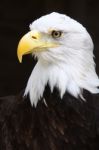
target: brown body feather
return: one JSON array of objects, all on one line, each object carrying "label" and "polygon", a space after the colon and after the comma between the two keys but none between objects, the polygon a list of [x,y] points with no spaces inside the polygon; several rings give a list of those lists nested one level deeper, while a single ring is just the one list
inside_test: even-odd
[{"label": "brown body feather", "polygon": [[45,101],[46,99],[47,106],[45,105],[43,100],[39,101],[37,108],[35,108],[31,106],[29,98],[25,99],[23,99],[22,94],[23,96],[23,92],[18,95],[19,96],[14,96],[2,98],[0,100],[0,150],[78,150],[99,150],[99,97],[96,95],[92,95],[86,91],[84,95],[86,99],[86,102],[82,101],[83,100],[78,100],[68,94],[65,94],[63,99],[61,101],[58,94],[58,92],[55,88],[53,94],[51,94],[51,93],[48,86],[47,85],[44,95]]}]

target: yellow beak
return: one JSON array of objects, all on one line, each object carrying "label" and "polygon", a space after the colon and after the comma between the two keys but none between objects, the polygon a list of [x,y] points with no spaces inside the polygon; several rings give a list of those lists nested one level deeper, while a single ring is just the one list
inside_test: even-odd
[{"label": "yellow beak", "polygon": [[20,63],[22,62],[22,56],[30,53],[35,52],[43,51],[48,48],[51,48],[59,46],[55,43],[49,42],[48,40],[48,43],[46,39],[45,41],[43,37],[42,37],[43,35],[36,31],[31,31],[29,32],[25,35],[23,36],[19,43],[17,51],[17,55]]}]

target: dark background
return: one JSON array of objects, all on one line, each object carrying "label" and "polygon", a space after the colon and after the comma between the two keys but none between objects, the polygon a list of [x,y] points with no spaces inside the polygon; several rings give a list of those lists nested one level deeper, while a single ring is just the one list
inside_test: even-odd
[{"label": "dark background", "polygon": [[45,14],[49,13],[53,11],[58,11],[58,12],[67,14],[81,23],[85,26],[91,35],[95,44],[94,53],[96,57],[95,61],[96,61],[97,65],[96,70],[97,68],[97,72],[99,75],[99,0],[41,0],[43,1],[37,0],[26,0],[28,1],[22,0],[2,0],[4,1],[0,1],[0,96],[3,96],[11,94],[16,94],[21,90],[25,88],[28,78],[30,74],[35,63],[32,57],[28,56],[24,57],[23,62],[22,64],[19,64],[16,53],[19,40],[29,29],[29,25],[32,21],[41,16]]}]

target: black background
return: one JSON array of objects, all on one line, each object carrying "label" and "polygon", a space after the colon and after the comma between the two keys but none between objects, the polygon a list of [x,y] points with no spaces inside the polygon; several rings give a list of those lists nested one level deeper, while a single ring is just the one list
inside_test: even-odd
[{"label": "black background", "polygon": [[99,73],[99,21],[99,0],[41,0],[43,1],[37,0],[26,0],[28,1],[22,0],[3,0],[1,1],[0,2],[0,96],[3,96],[12,94],[16,94],[21,90],[25,88],[28,78],[30,74],[35,63],[32,57],[28,56],[24,57],[23,62],[22,64],[19,64],[17,57],[17,47],[19,40],[29,29],[29,25],[32,21],[41,16],[51,12],[54,11],[58,11],[58,12],[67,14],[81,23],[85,26],[91,35],[95,45],[94,52],[96,58],[95,60],[97,64],[96,68],[97,70],[98,75]]}]

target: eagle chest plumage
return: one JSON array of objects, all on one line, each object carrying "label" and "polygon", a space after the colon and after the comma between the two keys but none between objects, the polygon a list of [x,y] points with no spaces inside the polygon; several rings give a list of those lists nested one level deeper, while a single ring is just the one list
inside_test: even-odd
[{"label": "eagle chest plumage", "polygon": [[56,88],[54,91],[52,95],[48,86],[47,86],[44,92],[44,96],[46,101],[46,105],[43,99],[38,102],[37,108],[32,108],[29,100],[28,99],[23,99],[22,97],[22,93],[15,97],[9,97],[0,100],[0,110],[1,108],[0,115],[0,149],[5,150],[11,150],[15,149],[22,150],[28,150],[26,149],[33,150],[45,150],[43,149],[50,150],[74,150],[78,149],[83,150],[98,150],[99,146],[99,126],[98,128],[99,120],[99,112],[99,108],[98,110],[99,103],[97,99],[95,101],[92,97],[92,95],[85,91],[85,95],[87,99],[86,103],[79,99],[79,101],[75,98],[66,93],[61,101]]}]

